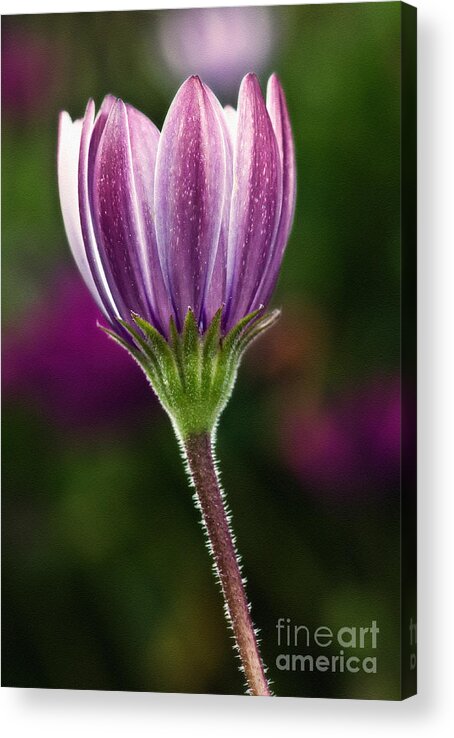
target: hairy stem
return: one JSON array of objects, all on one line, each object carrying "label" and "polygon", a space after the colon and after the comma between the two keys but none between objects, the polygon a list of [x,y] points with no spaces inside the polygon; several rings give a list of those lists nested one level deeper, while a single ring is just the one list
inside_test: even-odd
[{"label": "hairy stem", "polygon": [[188,463],[215,565],[222,588],[227,615],[231,623],[250,694],[256,696],[270,696],[271,692],[266,677],[250,613],[232,534],[216,470],[210,434],[204,433],[191,436],[185,440],[184,445]]}]

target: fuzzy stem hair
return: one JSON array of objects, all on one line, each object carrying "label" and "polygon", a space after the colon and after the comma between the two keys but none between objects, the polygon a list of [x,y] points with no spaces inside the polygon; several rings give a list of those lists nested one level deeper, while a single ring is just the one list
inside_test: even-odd
[{"label": "fuzzy stem hair", "polygon": [[214,434],[202,433],[187,437],[182,443],[187,462],[188,472],[195,490],[196,503],[201,513],[214,566],[222,591],[224,599],[226,616],[232,628],[238,653],[246,680],[249,694],[255,696],[270,696],[271,692],[265,673],[265,668],[260,654],[256,631],[252,622],[233,534],[230,525],[230,519],[219,480],[214,454]]}]

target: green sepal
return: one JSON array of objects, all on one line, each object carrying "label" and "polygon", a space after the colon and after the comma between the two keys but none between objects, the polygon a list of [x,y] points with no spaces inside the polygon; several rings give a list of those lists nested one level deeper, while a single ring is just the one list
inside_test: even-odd
[{"label": "green sepal", "polygon": [[235,350],[239,355],[243,355],[248,347],[256,338],[275,324],[280,316],[280,311],[276,309],[264,315],[248,327],[248,330],[244,331],[239,338]]},{"label": "green sepal", "polygon": [[221,336],[221,330],[222,306],[216,313],[212,321],[206,331],[204,336],[202,354],[202,374],[201,378],[203,387],[211,387],[218,362],[219,351]]},{"label": "green sepal", "polygon": [[104,329],[107,334],[130,353],[145,373],[161,403],[169,415],[177,433],[183,440],[191,435],[213,431],[233,389],[240,361],[246,349],[255,338],[275,323],[279,316],[278,310],[263,314],[263,308],[252,312],[236,324],[224,337],[221,333],[222,311],[221,307],[204,333],[200,332],[193,311],[188,309],[182,330],[178,332],[174,319],[169,320],[169,340],[139,315],[132,313],[132,319],[137,329],[125,321],[119,321],[130,337],[130,342],[110,329]]},{"label": "green sepal", "polygon": [[184,361],[184,357],[182,339],[177,329],[174,318],[172,315],[169,322],[169,333],[171,341],[171,347],[174,352],[175,358],[181,381],[185,386]]},{"label": "green sepal", "polygon": [[200,400],[200,394],[203,390],[201,381],[202,361],[202,343],[194,313],[192,309],[188,309],[186,316],[182,333],[183,355],[183,372],[185,383],[185,391],[188,397],[195,403]]}]

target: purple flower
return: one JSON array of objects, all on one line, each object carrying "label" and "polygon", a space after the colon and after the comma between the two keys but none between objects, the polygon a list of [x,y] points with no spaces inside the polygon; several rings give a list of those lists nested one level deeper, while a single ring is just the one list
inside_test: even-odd
[{"label": "purple flower", "polygon": [[295,200],[295,166],[293,141],[284,93],[275,74],[269,79],[266,105],[256,75],[248,74],[241,83],[237,111],[232,108],[223,109],[212,91],[193,75],[177,91],[161,131],[142,113],[110,95],[106,97],[96,118],[93,100],[89,102],[83,119],[72,122],[67,112],[60,115],[58,170],[61,206],[68,239],[78,267],[97,304],[118,333],[121,329],[118,319],[132,323],[131,312],[137,313],[167,337],[171,315],[180,331],[189,307],[193,311],[200,331],[204,332],[217,310],[222,307],[224,333],[250,312],[268,304],[275,284],[292,223]]},{"label": "purple flower", "polygon": [[72,122],[67,113],[61,114],[58,157],[60,199],[67,234],[76,263],[95,300],[112,325],[111,337],[128,351],[143,370],[172,423],[194,485],[233,632],[250,694],[271,695],[249,608],[213,455],[216,426],[233,390],[241,358],[250,343],[277,321],[279,310],[260,315],[274,288],[293,218],[295,195],[295,167],[293,142],[283,91],[275,75],[270,78],[266,105],[256,75],[248,74],[241,84],[237,110],[223,109],[210,89],[196,76],[190,77],[179,90],[169,110],[161,133],[140,111],[107,95],[96,118],[91,100],[83,120]]},{"label": "purple flower", "polygon": [[243,75],[253,68],[258,72],[265,70],[276,42],[277,24],[268,7],[226,7],[224,8],[199,8],[172,10],[162,13],[158,27],[157,40],[165,66],[179,82],[194,70],[210,85],[227,95],[232,94],[237,88]]}]

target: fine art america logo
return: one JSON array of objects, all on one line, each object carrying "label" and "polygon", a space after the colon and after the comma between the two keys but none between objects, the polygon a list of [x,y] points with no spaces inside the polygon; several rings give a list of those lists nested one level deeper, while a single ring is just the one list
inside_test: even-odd
[{"label": "fine art america logo", "polygon": [[[306,626],[293,624],[290,618],[279,618],[276,625],[278,646],[289,651],[280,653],[276,658],[276,666],[280,671],[321,672],[342,672],[377,674],[377,655],[369,655],[376,650],[380,630],[375,619],[368,626],[344,626],[334,630],[329,627],[322,625],[312,630]],[[330,656],[319,651],[330,648]],[[352,654],[352,651],[363,651],[362,655]],[[311,653],[301,653],[302,648]],[[293,652],[298,648],[298,653]]]}]

